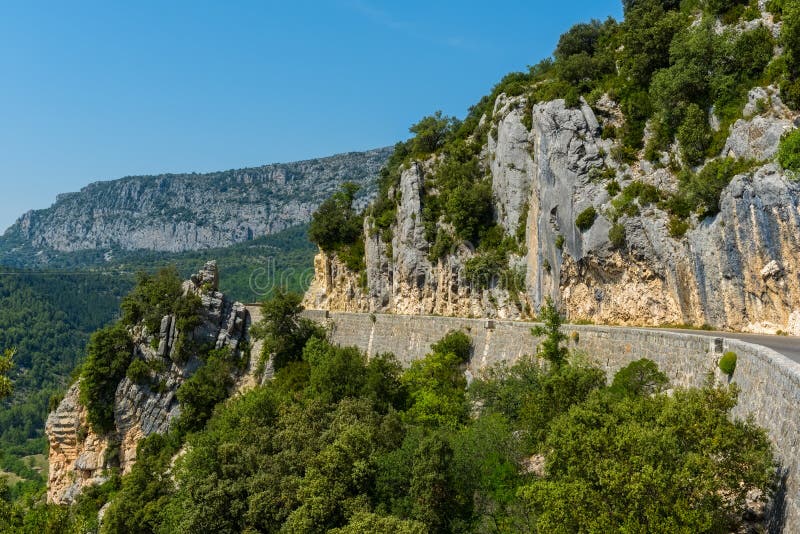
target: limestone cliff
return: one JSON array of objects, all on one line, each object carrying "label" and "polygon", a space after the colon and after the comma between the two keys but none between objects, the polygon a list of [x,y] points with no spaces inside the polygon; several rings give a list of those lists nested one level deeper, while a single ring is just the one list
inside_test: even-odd
[{"label": "limestone cliff", "polygon": [[[781,330],[800,336],[800,184],[771,162],[782,134],[798,125],[798,116],[783,105],[774,87],[753,89],[742,120],[733,124],[723,154],[762,161],[751,170],[735,177],[722,193],[719,213],[711,217],[690,219],[691,229],[681,238],[669,233],[669,215],[653,203],[637,205],[638,214],[616,214],[607,185],[613,179],[623,188],[637,180],[668,192],[677,189],[677,177],[669,168],[642,160],[626,165],[611,159],[614,140],[601,138],[602,126],[619,122],[619,110],[607,95],[591,107],[584,101],[575,108],[567,108],[563,99],[529,105],[523,97],[498,96],[494,106],[492,131],[482,153],[482,163],[492,183],[495,220],[512,236],[523,217],[525,254],[509,257],[510,268],[522,270],[525,283],[515,291],[500,283],[482,289],[465,276],[465,263],[476,254],[467,243],[455,247],[443,259],[431,263],[422,222],[425,184],[431,162],[414,162],[402,172],[397,193],[398,202],[391,243],[383,243],[368,217],[365,224],[366,281],[356,285],[357,275],[347,272],[338,260],[320,254],[316,262],[316,279],[305,299],[307,307],[346,310],[437,314],[457,316],[525,317],[550,295],[571,320],[630,325],[707,324],[726,329],[772,332]],[[576,217],[591,205],[598,214],[591,227],[583,231],[576,226]],[[609,232],[614,220],[624,229],[625,245],[611,244]]]},{"label": "limestone cliff", "polygon": [[[140,439],[154,433],[165,433],[181,411],[175,391],[203,364],[195,353],[184,362],[179,358],[173,358],[176,342],[182,333],[177,330],[175,318],[169,314],[163,318],[158,332],[149,332],[141,326],[135,327],[130,331],[134,342],[133,357],[157,363],[151,367],[155,373],[150,382],[145,384],[135,383],[125,376],[117,386],[114,405],[114,431],[99,436],[88,426],[86,409],[79,400],[80,381],[73,384],[56,410],[49,415],[45,429],[49,444],[49,466],[48,501],[56,503],[71,503],[85,486],[105,481],[109,467],[119,466],[124,473],[130,470],[136,459],[136,445]],[[190,334],[190,340],[217,348],[228,347],[236,355],[246,347],[250,318],[243,304],[228,301],[217,289],[218,278],[216,264],[209,261],[202,270],[183,285],[184,292],[199,295],[201,300],[200,324]],[[240,376],[240,383],[249,382]]]},{"label": "limestone cliff", "polygon": [[362,204],[374,196],[377,173],[391,152],[387,147],[365,152],[342,154],[326,158],[203,174],[171,174],[129,177],[117,180],[90,184],[79,192],[60,195],[51,208],[26,212],[0,239],[0,258],[5,264],[34,265],[45,262],[53,253],[93,250],[151,250],[177,252],[227,246],[278,232],[292,226],[307,222],[317,205],[340,187],[343,182],[351,181],[363,186],[358,196]]}]

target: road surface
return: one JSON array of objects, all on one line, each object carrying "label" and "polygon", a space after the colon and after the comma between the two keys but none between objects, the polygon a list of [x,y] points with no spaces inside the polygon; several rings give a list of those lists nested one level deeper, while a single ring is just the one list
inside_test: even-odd
[{"label": "road surface", "polygon": [[684,329],[656,329],[659,330],[666,330],[679,333],[686,333],[714,337],[737,339],[746,342],[760,345],[771,349],[782,354],[795,362],[800,363],[800,337],[768,335],[724,332]]}]

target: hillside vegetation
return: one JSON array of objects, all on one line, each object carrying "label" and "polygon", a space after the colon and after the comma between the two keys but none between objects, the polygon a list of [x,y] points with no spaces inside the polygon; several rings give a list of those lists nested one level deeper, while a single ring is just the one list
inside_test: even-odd
[{"label": "hillside vegetation", "polygon": [[[532,532],[624,531],[647,532],[720,532],[739,527],[754,496],[768,497],[774,471],[769,443],[764,432],[748,422],[732,421],[728,415],[736,403],[736,388],[708,385],[699,389],[677,389],[667,394],[667,379],[649,359],[635,362],[618,372],[608,387],[603,371],[581,364],[578,353],[565,358],[560,337],[550,337],[541,354],[550,364],[543,365],[536,357],[523,358],[511,367],[492,368],[468,386],[463,370],[473,351],[468,335],[451,331],[405,371],[389,353],[368,359],[357,349],[330,345],[322,328],[296,316],[298,298],[283,293],[265,306],[265,323],[260,326],[270,349],[281,355],[274,380],[219,405],[207,423],[189,431],[180,423],[169,435],[152,435],[139,444],[137,461],[131,473],[86,491],[71,508],[34,504],[0,505],[0,528],[16,532],[80,532],[97,530],[97,509],[110,501],[100,532],[182,532]],[[553,310],[547,330],[557,332],[560,319]]]},{"label": "hillside vegetation", "polygon": [[0,401],[0,470],[13,473],[24,480],[11,489],[14,496],[25,488],[41,488],[46,480],[21,458],[46,452],[46,441],[43,435],[44,419],[52,408],[51,397],[62,391],[77,364],[82,361],[86,344],[92,332],[111,320],[119,308],[120,298],[131,288],[132,280],[102,274],[84,273],[21,271],[4,269],[0,276],[0,347],[16,349],[10,374],[13,385],[13,394],[8,398]]},{"label": "hillside vegetation", "polygon": [[86,357],[90,334],[117,316],[120,300],[136,283],[136,273],[157,273],[159,269],[174,267],[176,279],[185,279],[209,257],[218,258],[221,271],[220,289],[235,300],[253,302],[265,299],[277,288],[304,292],[310,280],[312,259],[316,249],[306,238],[306,226],[300,226],[247,243],[221,249],[168,254],[143,251],[116,254],[110,261],[97,252],[76,252],[55,256],[48,270],[19,270],[4,267],[0,282],[0,347],[17,348],[10,377],[14,386],[13,395],[0,404],[0,470],[23,478],[16,481],[12,493],[15,498],[23,489],[40,488],[46,483],[40,472],[31,468],[29,457],[47,452],[43,429],[47,413],[54,408],[51,398],[58,399],[76,369]]}]

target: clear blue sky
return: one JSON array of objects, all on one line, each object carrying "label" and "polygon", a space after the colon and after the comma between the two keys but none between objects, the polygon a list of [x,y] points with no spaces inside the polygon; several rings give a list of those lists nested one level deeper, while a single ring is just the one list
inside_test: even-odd
[{"label": "clear blue sky", "polygon": [[0,232],[26,210],[51,205],[57,193],[77,190],[87,183],[135,174],[216,170],[309,158],[388,145],[407,137],[407,127],[422,116],[438,109],[460,117],[507,72],[522,70],[551,53],[560,34],[576,22],[621,15],[620,0],[526,1],[415,1],[393,2],[373,0],[205,1],[6,1],[0,7]]}]

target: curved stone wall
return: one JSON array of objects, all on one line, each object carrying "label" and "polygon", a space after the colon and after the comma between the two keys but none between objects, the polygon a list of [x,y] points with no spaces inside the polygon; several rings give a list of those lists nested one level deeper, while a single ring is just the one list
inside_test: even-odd
[{"label": "curved stone wall", "polygon": [[[675,386],[700,386],[710,371],[722,382],[729,379],[718,371],[717,362],[724,351],[731,350],[737,353],[737,367],[732,379],[741,389],[739,403],[734,412],[737,417],[753,417],[755,422],[766,429],[774,445],[783,475],[781,486],[771,513],[770,532],[800,532],[800,411],[800,365],[770,349],[738,340],[639,328],[565,325],[564,329],[570,336],[570,346],[586,352],[592,362],[605,369],[609,377],[622,367],[637,359],[648,358],[654,360]],[[534,353],[537,341],[530,333],[531,323],[512,321],[444,317],[345,313],[308,310],[304,313],[307,317],[329,325],[332,341],[338,344],[358,346],[370,356],[384,352],[393,352],[404,365],[427,353],[431,345],[451,330],[462,330],[472,338],[475,347],[470,369],[473,374],[500,361],[512,362],[522,355]]]}]

